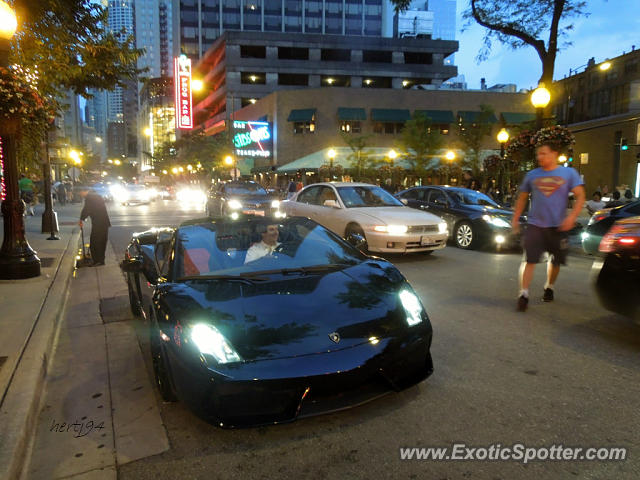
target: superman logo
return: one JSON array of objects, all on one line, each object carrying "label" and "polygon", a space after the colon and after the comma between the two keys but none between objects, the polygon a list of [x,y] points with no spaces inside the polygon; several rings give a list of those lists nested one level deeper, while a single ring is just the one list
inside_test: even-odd
[{"label": "superman logo", "polygon": [[550,177],[542,177],[538,178],[533,181],[535,187],[543,194],[548,197],[557,191],[560,187],[566,183],[566,181],[564,178],[557,176],[552,176]]}]

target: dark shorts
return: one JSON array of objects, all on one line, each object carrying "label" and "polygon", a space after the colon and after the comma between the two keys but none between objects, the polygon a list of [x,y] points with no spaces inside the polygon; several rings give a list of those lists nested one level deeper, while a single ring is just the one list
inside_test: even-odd
[{"label": "dark shorts", "polygon": [[562,265],[566,264],[566,259],[569,247],[569,243],[568,232],[560,232],[556,227],[544,228],[533,225],[528,225],[524,234],[523,240],[524,258],[527,263],[539,263],[543,253],[547,252],[551,258],[551,262],[555,265]]}]

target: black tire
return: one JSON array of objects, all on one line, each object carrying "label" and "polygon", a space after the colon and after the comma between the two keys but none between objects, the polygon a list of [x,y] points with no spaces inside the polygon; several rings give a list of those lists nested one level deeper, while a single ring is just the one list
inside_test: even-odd
[{"label": "black tire", "polygon": [[159,333],[159,327],[153,316],[150,323],[149,338],[155,382],[161,397],[166,402],[175,402],[177,399],[172,387],[168,368],[165,356],[162,350],[161,341]]},{"label": "black tire", "polygon": [[467,221],[462,221],[455,226],[453,234],[453,239],[457,247],[463,249],[471,249],[475,247],[476,241],[476,236],[472,226],[471,222]]},{"label": "black tire", "polygon": [[130,274],[127,278],[128,293],[129,295],[130,309],[133,315],[137,317],[142,317],[142,312],[135,287],[131,283],[132,279]]},{"label": "black tire", "polygon": [[361,235],[364,239],[365,237],[365,243],[361,250],[362,250],[362,252],[366,254],[369,252],[368,248],[368,244],[366,240],[366,236],[363,230],[359,225],[355,224],[351,224],[347,226],[345,233],[345,238],[346,238],[351,234],[356,234]]}]

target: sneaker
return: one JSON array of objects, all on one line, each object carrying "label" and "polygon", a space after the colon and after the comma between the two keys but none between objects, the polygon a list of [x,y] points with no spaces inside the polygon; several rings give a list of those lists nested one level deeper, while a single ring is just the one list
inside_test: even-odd
[{"label": "sneaker", "polygon": [[517,311],[522,312],[526,311],[528,306],[528,303],[529,299],[522,295],[518,298],[517,309]]},{"label": "sneaker", "polygon": [[550,302],[554,300],[554,293],[553,289],[547,288],[545,290],[544,288],[543,301],[546,302]]}]

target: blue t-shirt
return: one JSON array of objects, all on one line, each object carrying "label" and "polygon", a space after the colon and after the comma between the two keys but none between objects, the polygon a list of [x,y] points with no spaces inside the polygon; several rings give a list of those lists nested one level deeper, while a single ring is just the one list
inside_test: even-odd
[{"label": "blue t-shirt", "polygon": [[576,170],[572,168],[559,166],[553,170],[548,171],[541,168],[537,168],[531,171],[526,175],[520,188],[521,192],[527,192],[531,194],[531,204],[528,216],[528,224],[536,225],[543,228],[560,226],[566,217],[566,212],[569,194],[575,187],[584,184]]}]

